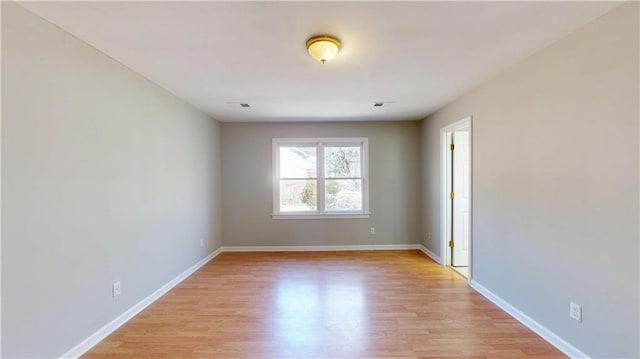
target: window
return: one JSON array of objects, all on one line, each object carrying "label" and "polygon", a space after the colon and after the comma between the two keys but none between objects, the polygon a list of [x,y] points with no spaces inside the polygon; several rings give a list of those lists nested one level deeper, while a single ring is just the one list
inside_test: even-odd
[{"label": "window", "polygon": [[367,138],[344,138],[304,139],[273,139],[274,200],[273,207],[273,218],[369,218],[367,173],[368,143]]}]

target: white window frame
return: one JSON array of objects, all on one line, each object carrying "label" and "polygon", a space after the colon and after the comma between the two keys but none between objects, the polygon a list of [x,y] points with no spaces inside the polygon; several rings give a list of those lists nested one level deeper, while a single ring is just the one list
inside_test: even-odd
[{"label": "white window frame", "polygon": [[[364,137],[358,137],[342,138],[339,137],[335,138],[272,138],[273,176],[273,208],[272,219],[347,219],[370,218],[369,205],[368,148],[368,138]],[[362,204],[362,210],[358,211],[335,211],[325,212],[324,191],[325,174],[324,171],[324,148],[327,146],[361,146]],[[316,177],[317,183],[317,211],[293,212],[280,212],[280,164],[279,160],[280,152],[280,146],[289,146],[316,147],[316,151],[317,173]]]}]

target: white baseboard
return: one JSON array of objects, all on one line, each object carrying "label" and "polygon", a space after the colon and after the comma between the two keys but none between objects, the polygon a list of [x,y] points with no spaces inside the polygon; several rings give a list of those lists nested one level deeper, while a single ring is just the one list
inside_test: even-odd
[{"label": "white baseboard", "polygon": [[222,248],[219,248],[167,283],[150,295],[139,302],[93,334],[60,357],[66,359],[77,358],[82,355],[140,312],[174,287],[212,259],[222,252]]},{"label": "white baseboard", "polygon": [[419,245],[419,249],[426,255],[432,259],[437,263],[442,265],[442,261],[440,257],[433,252],[431,251],[423,245]]},{"label": "white baseboard", "polygon": [[572,358],[589,358],[587,355],[545,327],[516,308],[474,280],[469,281],[471,287],[509,314],[517,320],[540,336],[568,356]]},{"label": "white baseboard", "polygon": [[420,249],[418,244],[399,244],[397,245],[336,245],[328,246],[324,245],[316,246],[244,246],[222,247],[222,252],[283,252],[306,251],[347,251],[370,250],[411,250]]}]

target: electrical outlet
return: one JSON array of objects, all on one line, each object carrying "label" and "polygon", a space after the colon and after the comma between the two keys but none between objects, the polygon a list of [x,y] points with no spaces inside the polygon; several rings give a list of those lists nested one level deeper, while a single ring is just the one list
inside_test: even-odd
[{"label": "electrical outlet", "polygon": [[118,282],[114,282],[112,286],[113,296],[114,297],[115,297],[121,294],[121,285],[120,281],[116,281]]},{"label": "electrical outlet", "polygon": [[200,247],[204,247],[204,239],[201,238],[200,241]]},{"label": "electrical outlet", "polygon": [[375,227],[371,227],[370,230],[371,235],[375,235]]},{"label": "electrical outlet", "polygon": [[433,233],[429,232],[427,234],[427,239],[430,240],[432,239],[432,234]]},{"label": "electrical outlet", "polygon": [[582,322],[582,307],[579,305],[575,303],[571,302],[570,305],[570,314],[569,312],[570,317],[579,322]]}]

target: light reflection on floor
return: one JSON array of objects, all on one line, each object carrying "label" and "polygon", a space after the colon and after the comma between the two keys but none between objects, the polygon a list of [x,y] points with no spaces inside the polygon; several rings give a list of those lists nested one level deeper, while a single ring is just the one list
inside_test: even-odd
[{"label": "light reflection on floor", "polygon": [[465,278],[468,278],[469,276],[469,267],[466,266],[462,267],[455,267],[451,266],[448,268],[450,268],[456,272],[461,275]]},{"label": "light reflection on floor", "polygon": [[363,351],[366,346],[366,339],[365,294],[361,276],[352,275],[333,280],[329,278],[311,274],[306,278],[298,273],[297,277],[285,278],[277,282],[276,305],[276,315],[274,322],[274,334],[278,341],[282,356],[288,357],[310,353],[315,353],[320,346],[326,347],[327,343],[349,343],[348,347],[335,348],[341,353],[347,355],[351,353],[356,354]]}]

